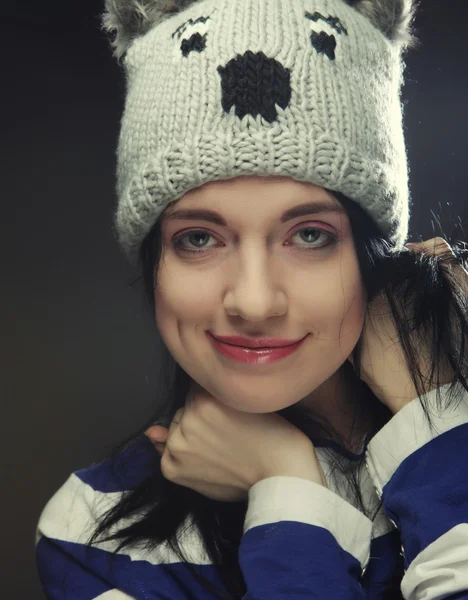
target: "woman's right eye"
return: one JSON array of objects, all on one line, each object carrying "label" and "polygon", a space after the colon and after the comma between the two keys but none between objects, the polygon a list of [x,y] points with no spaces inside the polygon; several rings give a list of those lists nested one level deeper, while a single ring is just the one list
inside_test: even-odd
[{"label": "woman's right eye", "polygon": [[190,231],[192,232],[187,232],[181,235],[174,238],[173,243],[174,247],[178,250],[182,252],[196,253],[202,251],[207,246],[202,246],[200,250],[196,250],[189,249],[183,246],[182,242],[185,238],[189,238],[189,236],[204,236],[213,237],[212,235],[206,232],[200,231]]}]

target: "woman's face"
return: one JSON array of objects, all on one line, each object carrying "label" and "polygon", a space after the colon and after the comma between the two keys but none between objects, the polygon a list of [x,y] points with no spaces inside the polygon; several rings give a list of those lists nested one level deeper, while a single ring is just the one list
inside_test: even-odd
[{"label": "woman's face", "polygon": [[[278,411],[301,401],[309,405],[320,404],[360,337],[365,315],[366,301],[348,217],[338,201],[323,188],[307,182],[299,182],[286,177],[241,176],[234,179],[211,182],[189,192],[167,209],[162,218],[163,249],[155,292],[156,322],[161,335],[172,356],[194,381],[227,406],[247,413],[264,413]],[[261,334],[296,340],[306,337],[299,350],[286,358],[269,365],[251,365],[236,362],[218,353],[206,332],[218,335],[256,336]],[[284,212],[305,203],[322,203],[341,208],[342,212],[323,211],[304,215],[282,222]],[[222,225],[200,218],[167,218],[168,213],[183,209],[204,209],[216,212],[227,224]],[[178,247],[173,243],[182,234]]]}]

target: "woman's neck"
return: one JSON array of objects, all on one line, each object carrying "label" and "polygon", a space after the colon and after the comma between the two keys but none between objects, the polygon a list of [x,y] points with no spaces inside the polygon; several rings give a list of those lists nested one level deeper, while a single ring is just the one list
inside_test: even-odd
[{"label": "woman's neck", "polygon": [[362,392],[362,384],[356,376],[351,366],[343,365],[335,374],[300,402],[300,405],[308,409],[312,417],[319,422],[331,432],[329,438],[345,447],[349,452],[360,453],[362,449],[362,444],[365,436],[373,432],[376,426],[376,420],[366,401]]}]

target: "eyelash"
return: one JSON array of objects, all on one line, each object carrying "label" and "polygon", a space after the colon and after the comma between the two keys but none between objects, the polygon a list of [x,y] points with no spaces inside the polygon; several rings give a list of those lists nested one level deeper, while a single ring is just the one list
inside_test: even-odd
[{"label": "eyelash", "polygon": [[[197,233],[204,233],[212,237],[215,237],[210,233],[203,230],[191,230],[173,238],[173,245],[176,250],[182,253],[191,254],[196,254],[205,253],[206,249],[189,250],[181,245],[182,240],[192,234]],[[299,247],[301,251],[312,251],[322,249],[336,243],[338,240],[338,236],[324,229],[316,227],[306,226],[308,227],[301,227],[292,234],[292,237],[301,231],[309,229],[313,231],[317,231],[324,234],[329,237],[330,241],[328,243],[318,247],[313,246]]]}]

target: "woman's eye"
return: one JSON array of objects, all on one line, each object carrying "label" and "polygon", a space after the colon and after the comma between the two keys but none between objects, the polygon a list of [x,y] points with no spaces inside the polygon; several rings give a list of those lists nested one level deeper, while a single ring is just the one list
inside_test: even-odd
[{"label": "woman's eye", "polygon": [[[329,246],[337,241],[338,236],[324,229],[313,227],[303,227],[292,234],[291,239],[297,236],[306,244],[293,244],[304,250],[310,251],[320,249]],[[179,251],[183,253],[198,253],[205,252],[205,248],[209,248],[214,246],[208,246],[202,242],[210,237],[214,239],[213,235],[202,230],[192,230],[179,236],[175,236],[173,240],[173,246]],[[328,241],[319,245],[315,244],[319,240],[324,240]],[[183,245],[185,239],[187,244]]]}]

